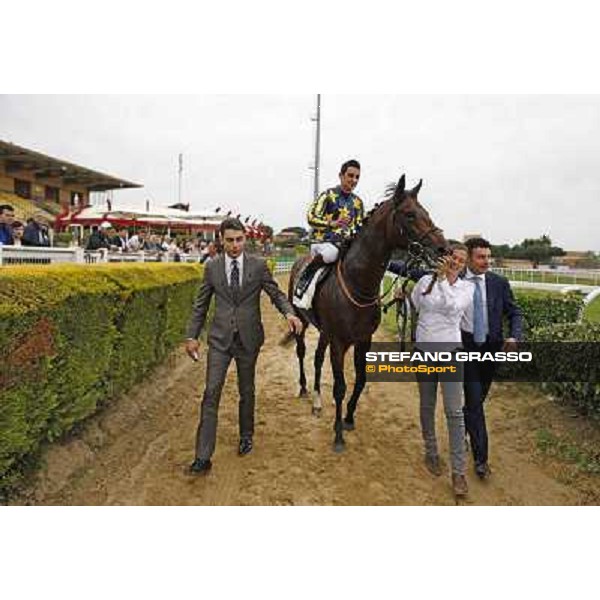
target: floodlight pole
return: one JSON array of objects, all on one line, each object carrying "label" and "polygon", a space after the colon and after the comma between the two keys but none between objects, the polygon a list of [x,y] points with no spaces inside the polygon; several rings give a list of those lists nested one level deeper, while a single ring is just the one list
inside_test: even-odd
[{"label": "floodlight pole", "polygon": [[181,204],[182,179],[183,165],[183,156],[181,152],[179,155],[178,183],[178,203]]},{"label": "floodlight pole", "polygon": [[318,198],[319,190],[320,155],[320,140],[321,118],[321,95],[317,93],[317,106],[316,117],[311,118],[316,124],[315,158],[313,167],[314,171],[314,198]]}]

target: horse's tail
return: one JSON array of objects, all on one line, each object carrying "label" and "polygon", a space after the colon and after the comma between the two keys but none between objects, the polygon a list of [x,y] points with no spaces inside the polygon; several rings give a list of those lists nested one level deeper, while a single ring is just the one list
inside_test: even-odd
[{"label": "horse's tail", "polygon": [[[295,313],[303,322],[305,329],[308,325],[306,320],[293,305],[293,301],[296,277],[307,257],[299,257],[294,263],[291,270],[288,285],[288,299],[293,308]],[[283,347],[289,346],[296,339],[296,335],[293,332],[289,331],[279,340],[279,345]]]},{"label": "horse's tail", "polygon": [[295,335],[292,331],[288,331],[281,339],[279,342],[279,346],[284,347],[288,347],[294,340],[295,342]]}]

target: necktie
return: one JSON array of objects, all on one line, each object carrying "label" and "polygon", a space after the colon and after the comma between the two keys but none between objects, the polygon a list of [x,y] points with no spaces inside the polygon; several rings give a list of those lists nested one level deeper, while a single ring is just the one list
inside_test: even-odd
[{"label": "necktie", "polygon": [[232,262],[230,278],[230,285],[234,298],[237,299],[239,292],[240,288],[239,271],[239,267],[237,259],[233,259]]},{"label": "necktie", "polygon": [[480,279],[477,277],[473,279],[475,284],[473,314],[473,337],[476,344],[484,344],[486,337],[484,326],[483,299]]}]

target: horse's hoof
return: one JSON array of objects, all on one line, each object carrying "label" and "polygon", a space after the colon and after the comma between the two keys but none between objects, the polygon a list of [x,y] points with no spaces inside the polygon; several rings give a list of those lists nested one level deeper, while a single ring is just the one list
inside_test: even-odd
[{"label": "horse's hoof", "polygon": [[333,449],[335,453],[342,453],[345,449],[345,442],[341,441],[342,442],[334,442]]},{"label": "horse's hoof", "polygon": [[308,393],[307,389],[301,389],[298,397],[303,399],[308,397]]},{"label": "horse's hoof", "polygon": [[319,407],[312,407],[312,415],[316,417],[320,417],[322,409]]},{"label": "horse's hoof", "polygon": [[344,430],[348,431],[352,431],[355,429],[355,425],[353,421],[351,422],[344,420],[343,424]]}]

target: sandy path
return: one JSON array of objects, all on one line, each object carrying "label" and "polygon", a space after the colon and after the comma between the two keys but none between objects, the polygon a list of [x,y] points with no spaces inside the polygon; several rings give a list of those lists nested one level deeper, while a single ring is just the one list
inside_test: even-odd
[{"label": "sandy path", "polygon": [[[422,464],[416,384],[370,383],[358,404],[356,431],[346,434],[347,450],[338,456],[331,451],[334,408],[331,404],[331,378],[328,367],[324,372],[324,412],[320,420],[311,415],[309,402],[297,399],[297,369],[294,347],[281,348],[278,344],[286,325],[265,298],[263,310],[267,340],[258,364],[255,451],[246,457],[237,457],[237,396],[235,369],[231,368],[221,403],[217,450],[209,477],[193,478],[184,473],[191,460],[205,363],[195,364],[179,352],[127,397],[89,421],[84,430],[68,442],[50,447],[35,483],[18,503],[84,505],[135,505],[328,504],[343,505],[454,504],[448,477],[432,478]],[[470,494],[466,504],[578,504],[599,502],[598,476],[569,477],[563,463],[536,452],[535,433],[541,425],[563,430],[579,424],[541,395],[514,384],[494,385],[488,408],[493,479],[482,484],[469,472]],[[448,456],[446,430],[441,407],[438,402],[438,435],[443,458]],[[312,352],[317,342],[314,329],[308,337],[309,350],[308,373],[312,375]]]}]

